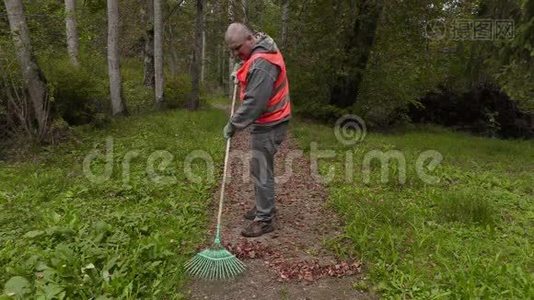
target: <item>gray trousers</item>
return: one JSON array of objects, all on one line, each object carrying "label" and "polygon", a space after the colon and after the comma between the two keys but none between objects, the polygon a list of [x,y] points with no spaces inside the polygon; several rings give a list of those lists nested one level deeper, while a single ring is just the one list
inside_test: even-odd
[{"label": "gray trousers", "polygon": [[253,130],[251,133],[251,146],[252,150],[251,167],[251,175],[254,181],[254,185],[256,208],[256,221],[268,221],[272,219],[275,206],[274,175],[274,156],[286,136],[288,128],[288,122],[284,122],[276,125],[270,128],[263,128],[260,130]]}]

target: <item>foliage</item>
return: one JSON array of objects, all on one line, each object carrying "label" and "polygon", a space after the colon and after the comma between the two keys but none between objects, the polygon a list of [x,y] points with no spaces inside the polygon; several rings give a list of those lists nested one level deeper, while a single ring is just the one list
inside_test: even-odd
[{"label": "foliage", "polygon": [[[528,109],[532,99],[532,42],[532,1],[467,1],[459,2],[435,0],[431,1],[378,1],[382,6],[376,31],[361,34],[361,30],[372,30],[372,27],[356,27],[360,24],[373,18],[363,7],[376,1],[340,1],[333,5],[326,1],[315,1],[312,5],[305,2],[296,2],[291,5],[292,24],[290,48],[286,50],[293,98],[296,110],[305,115],[325,120],[338,118],[339,112],[332,105],[364,117],[371,127],[388,127],[405,118],[406,108],[411,104],[417,104],[422,96],[444,86],[448,89],[461,94],[479,85],[490,84],[498,86],[520,104],[523,109]],[[515,20],[515,37],[511,40],[496,38],[490,41],[454,39],[453,25],[459,20],[493,19],[494,20]],[[366,55],[366,40],[359,40],[353,48],[352,41],[359,34],[376,39],[369,54],[369,60],[362,66],[358,66],[358,60]],[[428,34],[435,22],[442,22],[446,27],[445,36],[436,38]]]},{"label": "foliage", "polygon": [[432,13],[425,9],[427,4],[416,1],[393,1],[384,3],[380,25],[376,32],[377,38],[376,44],[372,51],[370,60],[365,71],[361,89],[356,102],[352,107],[351,111],[363,117],[371,127],[387,127],[401,118],[399,111],[403,113],[408,104],[417,102],[419,97],[423,96],[427,91],[432,90],[441,82],[445,80],[448,62],[432,50],[421,29],[422,20],[432,17]]},{"label": "foliage", "polygon": [[[222,162],[224,146],[220,133],[212,129],[222,127],[227,117],[219,110],[204,110],[194,113],[182,111],[149,114],[116,120],[104,131],[85,126],[75,128],[76,139],[62,145],[46,147],[34,155],[34,160],[27,159],[20,162],[0,162],[0,235],[0,264],[2,268],[0,275],[0,293],[13,293],[22,298],[130,298],[184,298],[181,288],[185,278],[183,265],[196,251],[197,245],[204,239],[206,214],[216,180],[209,180],[204,163],[197,160],[192,163],[192,171],[203,180],[197,183],[188,179],[184,170],[184,159],[193,151],[204,151],[218,165]],[[84,174],[82,165],[85,157],[94,149],[106,154],[105,145],[108,137],[113,139],[112,168],[111,179],[98,183],[89,181]],[[150,175],[147,159],[156,151],[168,151],[172,158],[169,165],[160,164],[161,159],[154,161],[156,175],[175,177],[170,181],[159,181]],[[129,173],[124,173],[123,160],[129,151],[137,151],[139,155],[131,160]],[[98,158],[91,163],[92,171],[98,176],[107,162]]]},{"label": "foliage", "polygon": [[96,76],[84,66],[76,68],[72,66],[68,58],[64,58],[56,59],[50,58],[43,62],[43,69],[47,77],[53,98],[55,113],[71,125],[77,125],[90,123],[94,118],[97,113],[102,113],[108,111],[108,96],[107,83],[105,78]]},{"label": "foliage", "polygon": [[[0,34],[0,72],[2,72],[0,76],[0,141],[7,141],[10,136],[10,131],[13,130],[12,126],[14,115],[12,111],[8,107],[8,93],[13,90],[19,91],[23,83],[18,71],[18,66],[13,48],[8,46],[11,42]],[[2,142],[0,142],[0,147],[4,146]],[[0,157],[1,155],[1,147],[0,149]]]},{"label": "foliage", "polygon": [[172,77],[167,77],[165,87],[164,95],[166,103],[169,108],[183,108],[187,102],[188,96],[191,92],[192,89],[190,76],[186,75],[182,75],[178,76]]},{"label": "foliage", "polygon": [[[361,33],[362,30],[371,30],[372,26],[357,27],[358,22],[364,24],[374,17],[370,11],[361,11],[365,5],[358,2],[339,2],[333,6],[327,1],[318,1],[311,6],[292,7],[294,13],[298,12],[299,22],[295,22],[291,38],[299,41],[288,49],[288,63],[293,97],[297,110],[307,115],[321,119],[334,119],[340,116],[340,111],[331,106],[348,107],[342,111],[356,113],[366,118],[371,126],[387,126],[391,121],[396,119],[398,110],[403,109],[445,78],[446,64],[435,51],[430,51],[423,35],[421,23],[433,13],[428,11],[428,5],[419,1],[368,1],[380,6],[376,32]],[[369,50],[358,44],[366,41],[367,35],[376,40]],[[353,84],[339,84],[340,81],[353,81]],[[339,89],[351,89],[348,94]],[[349,97],[346,101],[339,97]]]},{"label": "foliage", "polygon": [[[95,53],[91,55],[82,55],[80,68],[74,68],[66,57],[54,58],[50,57],[41,64],[49,81],[54,98],[54,105],[57,116],[61,117],[71,125],[94,123],[102,124],[105,119],[105,115],[109,114],[109,85],[104,58]],[[143,86],[142,64],[137,59],[123,59],[121,71],[123,82],[123,95],[133,114],[151,110],[153,106],[153,92],[151,88]],[[169,109],[182,108],[191,90],[191,81],[189,76],[184,74],[173,77],[167,74],[165,82],[165,98]]]},{"label": "foliage", "polygon": [[[287,64],[295,112],[322,120],[332,120],[348,112],[358,114],[367,120],[369,126],[384,127],[394,125],[404,120],[407,106],[417,104],[421,97],[442,87],[461,94],[480,84],[493,84],[503,90],[525,110],[531,110],[533,94],[532,77],[533,0],[509,1],[451,1],[447,0],[417,1],[329,1],[290,1],[289,43],[284,52]],[[165,29],[165,63],[168,75],[165,93],[168,97],[170,107],[180,107],[188,92],[187,83],[180,78],[190,72],[193,40],[194,2],[164,1]],[[120,49],[123,65],[125,98],[133,113],[151,108],[152,92],[139,85],[143,54],[144,35],[147,29],[145,1],[121,1],[121,29]],[[32,1],[25,3],[32,39],[39,61],[53,60],[66,54],[63,4],[57,1]],[[228,1],[207,2],[206,11],[206,57],[204,85],[212,90],[228,89],[228,52],[224,45],[223,36],[228,20]],[[98,77],[107,75],[106,56],[106,2],[102,0],[79,1],[77,17],[80,38],[81,56],[92,62],[85,65],[87,70],[98,68]],[[433,21],[443,21],[449,28],[457,20],[472,20],[477,19],[512,19],[516,25],[514,39],[489,41],[469,40],[453,40],[450,30],[444,39],[427,38],[426,33]],[[246,21],[253,29],[265,31],[278,40],[281,27],[280,1],[247,1],[247,6],[236,5],[233,9],[235,21]],[[3,6],[0,6],[0,38],[10,38]],[[367,7],[378,4],[378,15]],[[89,98],[100,98],[102,94],[97,93]],[[376,22],[376,27],[367,25]]]},{"label": "foliage", "polygon": [[[298,19],[292,25],[290,32],[289,47],[285,54],[290,84],[291,98],[294,103],[295,110],[303,115],[325,119],[332,118],[331,112],[335,112],[335,107],[329,105],[330,87],[333,83],[337,66],[341,58],[342,30],[337,30],[345,19],[336,16],[336,11],[329,1],[318,1],[312,6],[307,6],[303,3],[298,5],[292,4],[290,11],[298,16],[289,19]],[[343,6],[343,1],[338,3]]]},{"label": "foliage", "polygon": [[[301,145],[308,149],[311,142],[316,142],[319,149],[333,149],[336,154],[335,158],[318,160],[321,175],[334,167],[335,177],[328,185],[330,204],[345,220],[344,233],[328,243],[339,254],[359,257],[368,264],[370,285],[385,298],[504,298],[527,299],[534,295],[532,270],[534,259],[534,235],[530,225],[534,211],[534,190],[531,183],[534,179],[532,172],[534,145],[531,141],[507,141],[474,137],[432,127],[417,128],[393,135],[370,133],[364,141],[353,146],[344,146],[336,140],[329,127],[299,122],[294,129]],[[361,172],[364,158],[372,150],[399,150],[406,159],[406,183],[402,184],[398,181],[399,166],[396,162],[389,166],[389,181],[381,184],[378,160],[372,161],[370,181],[363,181]],[[424,183],[415,171],[415,163],[420,153],[430,149],[438,151],[444,159],[435,170],[424,170],[441,180],[436,184]],[[353,180],[347,182],[345,159],[347,151],[352,152],[354,165]]]},{"label": "foliage", "polygon": [[504,138],[529,138],[534,137],[534,128],[532,122],[532,116],[522,112],[516,102],[511,100],[504,92],[495,86],[487,85],[482,85],[474,87],[460,95],[444,88],[436,92],[427,94],[420,99],[420,106],[411,105],[408,113],[410,118],[413,122],[438,124],[460,130],[465,130],[484,136]]},{"label": "foliage", "polygon": [[[534,68],[534,1],[530,0],[524,0],[522,1],[508,1],[501,3],[491,1],[487,1],[481,14],[496,18],[502,18],[503,10],[509,14],[503,16],[514,19],[514,35],[511,40],[497,41],[491,49],[494,54],[487,58],[486,63],[490,71],[494,76],[496,82],[500,84],[505,92],[518,101],[525,110],[534,111],[534,87],[532,75],[532,71]],[[502,14],[496,16],[496,12]],[[498,10],[494,10],[496,6]]]}]

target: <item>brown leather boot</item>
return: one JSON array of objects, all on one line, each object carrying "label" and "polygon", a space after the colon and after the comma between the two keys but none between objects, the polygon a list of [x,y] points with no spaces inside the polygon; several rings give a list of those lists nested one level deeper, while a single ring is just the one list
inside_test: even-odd
[{"label": "brown leather boot", "polygon": [[253,221],[253,222],[249,224],[246,228],[242,230],[241,234],[246,237],[257,237],[270,232],[274,231],[273,221]]}]

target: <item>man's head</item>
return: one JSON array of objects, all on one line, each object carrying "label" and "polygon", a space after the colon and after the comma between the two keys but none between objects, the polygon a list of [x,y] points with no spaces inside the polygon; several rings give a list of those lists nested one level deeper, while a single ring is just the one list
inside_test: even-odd
[{"label": "man's head", "polygon": [[252,50],[256,41],[254,37],[253,32],[247,27],[243,24],[239,23],[233,23],[229,25],[225,34],[225,40],[227,45],[231,52],[235,57],[238,57],[242,60],[247,60],[251,56]]}]

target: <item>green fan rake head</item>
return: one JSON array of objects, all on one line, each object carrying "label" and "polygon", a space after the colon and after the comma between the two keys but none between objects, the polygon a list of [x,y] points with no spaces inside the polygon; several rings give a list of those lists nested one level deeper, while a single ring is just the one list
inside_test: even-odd
[{"label": "green fan rake head", "polygon": [[213,280],[216,279],[223,279],[232,278],[241,273],[245,270],[245,265],[234,255],[228,251],[216,240],[213,247],[203,250],[192,258],[185,266],[187,272],[196,277]]}]

